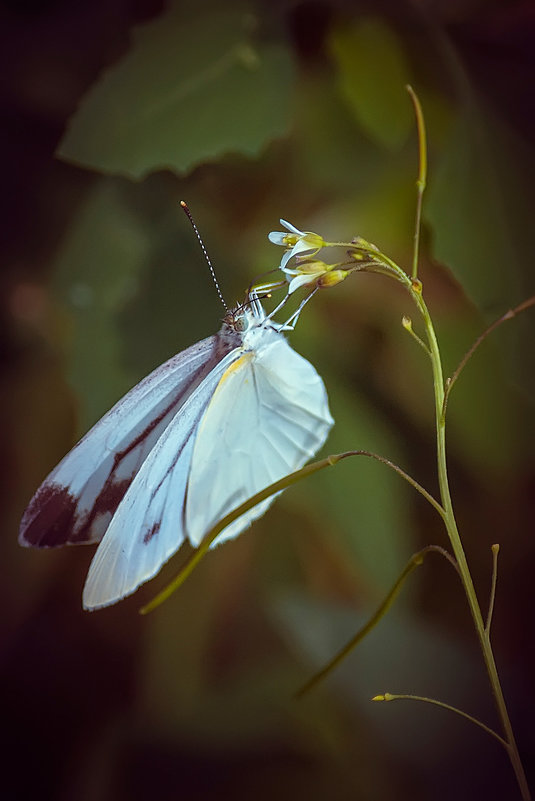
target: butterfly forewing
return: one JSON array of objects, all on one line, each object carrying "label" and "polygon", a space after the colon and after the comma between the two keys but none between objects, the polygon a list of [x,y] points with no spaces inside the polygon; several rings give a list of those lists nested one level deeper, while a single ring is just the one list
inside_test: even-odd
[{"label": "butterfly forewing", "polygon": [[96,542],[100,540],[133,478],[160,436],[192,391],[221,358],[221,345],[216,337],[210,337],[175,356],[155,370],[121,399],[83,438],[52,472],[43,483],[28,506],[21,523],[19,540],[24,546],[53,547],[66,544]]}]

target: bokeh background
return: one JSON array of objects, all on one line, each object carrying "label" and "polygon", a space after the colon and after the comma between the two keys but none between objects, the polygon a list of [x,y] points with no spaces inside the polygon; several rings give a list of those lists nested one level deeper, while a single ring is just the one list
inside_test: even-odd
[{"label": "bokeh background", "polygon": [[[178,570],[180,554],[153,583],[116,607],[90,614],[81,611],[81,592],[92,548],[32,553],[17,546],[18,522],[27,502],[48,471],[121,394],[166,358],[218,329],[223,310],[178,199],[186,198],[205,239],[228,303],[238,301],[252,278],[277,266],[281,254],[266,238],[281,217],[333,240],[361,234],[407,268],[411,261],[418,145],[405,83],[414,84],[424,108],[429,137],[429,185],[425,200],[421,276],[442,345],[446,372],[451,373],[476,336],[496,317],[534,293],[533,245],[535,98],[535,9],[530,1],[450,0],[355,2],[94,0],[12,0],[1,4],[2,89],[2,419],[3,453],[0,614],[1,784],[5,799],[107,801],[227,799],[514,799],[518,795],[506,756],[495,741],[458,717],[418,703],[371,704],[369,698],[384,691],[428,695],[450,702],[498,726],[460,583],[448,563],[433,554],[412,576],[394,610],[324,686],[298,703],[292,694],[372,613],[412,553],[428,543],[447,545],[439,519],[422,498],[377,462],[350,460],[289,490],[251,531],[209,555],[173,599],[147,618],[137,611]],[[535,502],[533,311],[499,328],[473,358],[452,395],[448,414],[450,471],[458,518],[483,608],[490,588],[491,543],[501,543],[493,640],[522,754],[533,783],[534,562],[533,523]],[[401,327],[401,316],[414,313],[397,284],[363,274],[313,298],[290,340],[314,364],[326,382],[336,423],[325,452],[365,447],[393,459],[436,494],[431,383],[426,357]]]}]

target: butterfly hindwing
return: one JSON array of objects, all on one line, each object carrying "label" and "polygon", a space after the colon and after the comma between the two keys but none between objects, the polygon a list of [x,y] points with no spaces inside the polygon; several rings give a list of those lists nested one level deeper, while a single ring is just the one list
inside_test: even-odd
[{"label": "butterfly hindwing", "polygon": [[[197,546],[213,524],[257,492],[303,465],[322,445],[332,424],[324,385],[313,366],[294,351],[279,332],[265,327],[256,349],[245,353],[226,370],[199,426],[192,458],[186,508],[187,533],[192,544]],[[214,545],[237,535],[255,519],[263,514],[272,501],[273,497],[258,505],[226,528],[216,540]]]}]

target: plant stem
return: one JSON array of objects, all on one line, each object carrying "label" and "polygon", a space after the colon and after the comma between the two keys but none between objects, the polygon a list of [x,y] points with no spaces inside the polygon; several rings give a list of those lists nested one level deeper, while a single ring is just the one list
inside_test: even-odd
[{"label": "plant stem", "polygon": [[417,198],[413,255],[412,278],[417,279],[418,269],[420,238],[423,195],[426,187],[427,177],[427,151],[425,122],[420,102],[418,97],[411,86],[407,84],[406,88],[411,98],[414,108],[417,126],[419,145],[419,164],[417,186]]},{"label": "plant stem", "polygon": [[494,330],[505,322],[512,319],[520,313],[531,307],[535,306],[535,296],[532,296],[504,314],[490,325],[476,340],[464,356],[457,368],[448,380],[446,388],[442,413],[445,417],[447,403],[452,389],[462,371],[472,356],[482,343]]},{"label": "plant stem", "polygon": [[[299,699],[308,693],[335,670],[335,669],[375,627],[391,608],[402,588],[406,580],[415,568],[423,564],[424,558],[427,554],[433,552],[438,553],[450,562],[456,571],[458,570],[457,564],[449,552],[439,546],[431,545],[425,547],[411,557],[387,595],[372,616],[346,644],[342,647],[328,663],[311,677],[295,694],[295,698]],[[480,725],[479,721],[475,721]]]},{"label": "plant stem", "polygon": [[490,630],[494,608],[497,579],[497,571],[498,569],[497,562],[499,550],[499,544],[493,544],[491,547],[493,563],[491,586],[488,611],[485,626],[485,631],[488,637],[490,635]]},{"label": "plant stem", "polygon": [[[355,450],[331,455],[321,460],[309,464],[275,482],[249,498],[216,523],[206,535],[200,545],[192,553],[175,578],[149,602],[140,609],[140,614],[144,615],[154,610],[166,600],[178,589],[199,563],[209,550],[211,545],[224,528],[260,502],[318,471],[336,464],[340,461],[353,456],[364,456],[375,459],[393,470],[403,478],[415,489],[432,505],[443,519],[444,511],[440,504],[414,479],[397,465],[384,457],[366,450]],[[447,558],[454,560],[447,552],[437,546],[429,546],[420,553],[438,549]]]},{"label": "plant stem", "polygon": [[532,801],[523,767],[521,762],[508,713],[493,653],[489,631],[486,629],[455,518],[447,474],[444,406],[445,388],[439,347],[431,318],[421,292],[421,285],[408,281],[408,289],[422,316],[425,325],[432,363],[435,401],[438,473],[440,490],[441,503],[445,513],[443,518],[455,557],[457,561],[462,582],[479,641],[496,705],[507,745],[507,751],[515,773],[522,796],[523,801]]},{"label": "plant stem", "polygon": [[508,749],[508,743],[496,732],[481,721],[466,712],[451,705],[432,698],[408,694],[392,694],[387,692],[383,694],[375,696],[370,700],[384,702],[400,700],[406,700],[422,702],[436,706],[452,712],[468,720],[496,739],[504,748]]}]

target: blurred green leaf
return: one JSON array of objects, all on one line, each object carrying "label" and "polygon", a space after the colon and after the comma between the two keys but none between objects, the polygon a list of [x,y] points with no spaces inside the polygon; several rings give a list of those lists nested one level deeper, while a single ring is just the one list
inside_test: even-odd
[{"label": "blurred green leaf", "polygon": [[77,214],[59,249],[53,266],[58,295],[73,316],[67,343],[69,379],[81,400],[80,425],[83,431],[116,401],[134,382],[124,366],[121,340],[117,328],[117,315],[136,290],[138,275],[146,259],[149,246],[148,232],[124,201],[124,187],[118,182],[106,179],[96,185]]},{"label": "blurred green leaf", "polygon": [[533,195],[532,179],[535,174],[535,162],[523,142],[481,103],[475,100],[461,111],[452,127],[441,157],[431,172],[429,193],[424,204],[426,218],[432,227],[435,256],[450,267],[476,305],[485,312],[493,314],[503,312],[509,304],[521,301],[533,282],[524,280],[531,275],[532,239],[529,223],[531,204],[526,204],[526,199]]},{"label": "blurred green leaf", "polygon": [[405,85],[410,82],[410,70],[400,41],[391,28],[380,19],[368,18],[334,28],[331,35],[330,48],[338,69],[338,83],[341,93],[358,122],[373,140],[390,149],[399,149],[406,140],[413,126],[413,116]]},{"label": "blurred green leaf", "polygon": [[[469,362],[452,392],[448,405],[448,428],[450,444],[475,473],[485,477],[488,482],[493,475],[497,478],[507,475],[512,476],[518,463],[520,441],[522,437],[519,416],[509,414],[508,410],[514,405],[514,394],[506,379],[505,365],[500,362],[498,349],[495,342],[489,341],[483,345]],[[441,320],[439,325],[441,349],[444,362],[451,373],[481,330],[483,324],[451,317]]]},{"label": "blurred green leaf", "polygon": [[[284,497],[284,505],[316,509],[315,517],[326,538],[336,538],[343,542],[360,570],[382,589],[389,588],[394,574],[401,569],[413,548],[409,524],[410,495],[412,491],[400,477],[385,466],[365,457],[355,457],[328,470],[323,471],[316,481],[317,491],[310,490],[314,480],[302,482],[294,486]],[[401,449],[381,418],[360,394],[349,392],[345,385],[336,380],[335,373],[344,369],[343,363],[333,364],[332,374],[320,368],[329,393],[331,410],[336,423],[323,450],[327,454],[353,449],[368,449],[399,463],[403,468]],[[304,316],[300,321],[299,338],[315,337],[319,341],[323,338],[318,318],[312,322]],[[293,344],[299,350],[308,354],[315,348],[313,343],[306,349]]]},{"label": "blurred green leaf", "polygon": [[196,5],[188,13],[183,4],[175,0],[161,17],[136,29],[132,35],[132,46],[124,58],[103,75],[87,95],[73,118],[58,150],[59,157],[97,170],[139,178],[154,170],[167,168],[182,173],[207,160],[216,159],[229,152],[255,156],[272,138],[284,135],[289,125],[292,67],[288,50],[279,44],[255,43],[250,31],[255,21],[246,9],[225,9],[205,15]]},{"label": "blurred green leaf", "polygon": [[[392,576],[404,563],[413,546],[409,523],[410,489],[400,477],[385,466],[365,457],[354,457],[347,466],[341,465],[325,472],[322,486],[323,502],[329,510],[336,528],[349,546],[360,569],[382,589],[390,587]],[[384,423],[363,398],[354,394],[350,396],[342,386],[338,385],[329,377],[328,382],[332,399],[332,411],[337,423],[329,439],[329,451],[336,452],[354,448],[371,450],[403,466],[403,458],[398,444],[388,431]],[[327,528],[325,536],[331,536]]]},{"label": "blurred green leaf", "polygon": [[[434,256],[451,269],[470,298],[483,313],[489,322],[535,292],[532,263],[533,256],[531,211],[534,203],[535,161],[525,142],[482,103],[475,99],[459,113],[439,162],[431,172],[430,189],[424,204],[424,213],[432,229]],[[535,355],[532,345],[535,317],[529,313],[510,323],[492,337],[504,344],[505,361],[509,364],[518,382],[534,396]]]}]

